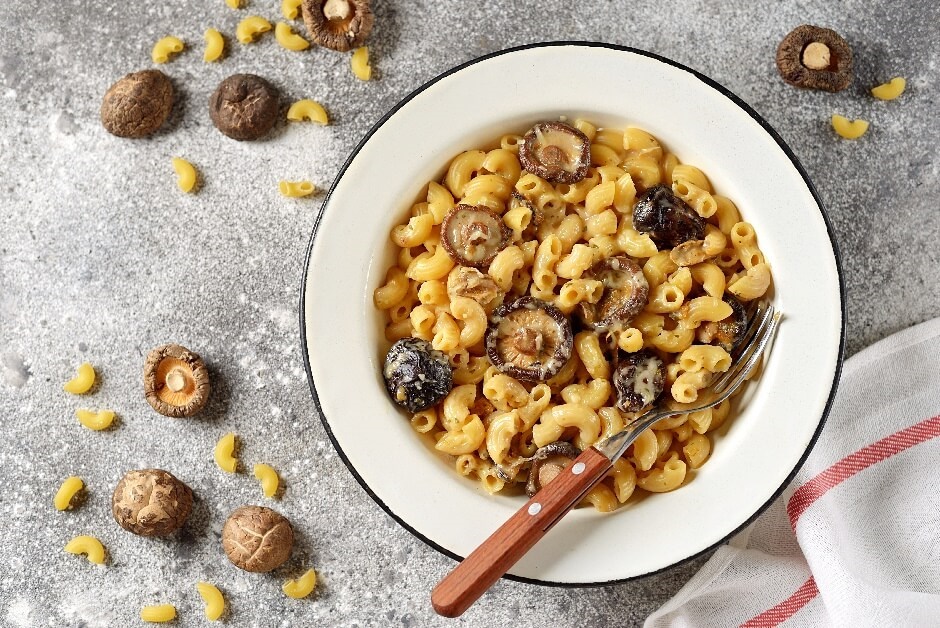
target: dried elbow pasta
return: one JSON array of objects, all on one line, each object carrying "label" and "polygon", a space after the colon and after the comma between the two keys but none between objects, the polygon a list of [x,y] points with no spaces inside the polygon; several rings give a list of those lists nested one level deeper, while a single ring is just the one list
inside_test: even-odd
[{"label": "dried elbow pasta", "polygon": [[214,459],[217,465],[223,470],[230,473],[235,473],[237,469],[238,460],[235,455],[236,441],[236,437],[234,433],[226,433],[217,443],[214,450]]},{"label": "dried elbow pasta", "polygon": [[170,57],[183,51],[185,46],[183,42],[179,38],[172,36],[167,36],[157,41],[153,47],[151,56],[154,63],[162,64],[169,61]]},{"label": "dried elbow pasta", "polygon": [[282,0],[281,7],[281,11],[285,18],[289,20],[294,20],[300,17],[300,8],[303,0]]},{"label": "dried elbow pasta", "polygon": [[78,476],[71,476],[62,483],[53,500],[55,508],[60,511],[67,510],[71,505],[72,500],[84,487],[83,481]]},{"label": "dried elbow pasta", "polygon": [[230,8],[234,9],[238,9],[242,8],[243,0],[225,0],[225,4]]},{"label": "dried elbow pasta", "polygon": [[66,552],[77,555],[84,554],[86,555],[87,560],[95,564],[104,564],[105,560],[105,548],[99,540],[91,536],[82,535],[75,537],[67,543],[64,549]]},{"label": "dried elbow pasta", "polygon": [[292,28],[287,24],[283,22],[279,22],[275,27],[275,37],[278,43],[286,49],[294,51],[303,51],[310,47],[310,43],[301,36],[293,32]]},{"label": "dried elbow pasta", "polygon": [[369,61],[369,48],[364,46],[359,48],[354,51],[351,57],[351,69],[354,75],[361,80],[366,81],[370,80],[372,71]]},{"label": "dried elbow pasta", "polygon": [[253,474],[260,482],[263,493],[266,497],[274,497],[277,493],[279,486],[279,477],[274,468],[266,464],[260,463],[253,466]]},{"label": "dried elbow pasta", "polygon": [[144,606],[139,613],[142,621],[150,623],[163,623],[175,620],[177,615],[175,606],[171,604],[156,605]]},{"label": "dried elbow pasta", "polygon": [[297,198],[308,196],[316,192],[316,188],[310,181],[289,181],[283,180],[279,182],[279,191],[283,196]]},{"label": "dried elbow pasta", "polygon": [[[526,484],[529,471],[523,462],[541,448],[562,440],[581,450],[619,431],[645,408],[620,403],[615,375],[632,364],[636,394],[647,406],[659,400],[692,403],[717,374],[730,369],[729,341],[723,340],[721,323],[735,326],[734,312],[744,314],[747,302],[767,296],[772,286],[771,272],[753,228],[730,199],[717,193],[703,171],[671,154],[654,136],[639,128],[600,128],[581,118],[571,123],[590,143],[590,160],[583,178],[572,183],[552,182],[524,169],[518,155],[526,133],[507,133],[481,148],[472,147],[454,157],[439,180],[414,182],[423,190],[418,198],[402,200],[410,210],[389,233],[397,255],[374,294],[374,305],[385,313],[385,339],[421,338],[450,360],[454,386],[442,401],[411,416],[411,425],[440,452],[451,456],[454,470],[492,493]],[[729,417],[731,405],[728,400],[716,407],[661,420],[645,431],[584,502],[603,512],[615,509],[637,491],[666,492],[683,486],[690,471],[708,462],[712,433]],[[528,296],[551,305],[574,325],[571,357],[542,381],[524,381],[499,370],[490,360],[483,333],[499,323],[491,317],[497,307]],[[489,264],[471,268],[441,244],[442,223],[456,215],[460,204],[486,209],[505,223],[508,239]],[[652,188],[655,194],[670,194],[705,225],[702,239],[687,239],[672,247],[636,229],[632,214],[639,198]],[[636,315],[597,330],[583,321],[581,306],[601,304],[609,292],[623,290],[622,278],[607,280],[612,269],[622,272],[629,260],[631,280],[649,284],[645,301],[636,302]],[[661,393],[653,385],[663,372]],[[503,479],[512,463],[513,478]]]},{"label": "dried elbow pasta", "polygon": [[204,53],[204,62],[214,62],[221,58],[224,51],[224,39],[221,33],[217,29],[209,28],[204,32],[204,38],[206,43],[206,47]]},{"label": "dried elbow pasta", "polygon": [[73,394],[85,394],[93,387],[96,376],[95,370],[91,364],[86,362],[80,365],[77,369],[76,376],[64,384],[63,389],[67,392]]},{"label": "dried elbow pasta", "polygon": [[84,409],[76,409],[75,414],[81,424],[85,427],[92,430],[97,431],[105,430],[111,426],[115,417],[115,412],[111,410],[101,410],[95,411]]},{"label": "dried elbow pasta", "polygon": [[858,119],[851,121],[843,116],[834,114],[831,119],[831,123],[833,128],[838,135],[846,139],[858,139],[866,133],[869,127],[869,122],[864,120]]},{"label": "dried elbow pasta", "polygon": [[205,604],[205,615],[208,620],[215,621],[221,617],[225,609],[225,602],[222,592],[215,586],[206,582],[198,582],[196,586],[198,592]]},{"label": "dried elbow pasta", "polygon": [[271,30],[272,26],[270,22],[259,16],[249,16],[240,21],[236,29],[236,37],[240,43],[246,44],[254,42],[262,34]]},{"label": "dried elbow pasta", "polygon": [[198,178],[197,172],[193,164],[188,161],[175,156],[172,160],[172,165],[177,177],[177,184],[180,190],[186,193],[194,192]]},{"label": "dried elbow pasta", "polygon": [[887,83],[879,85],[871,90],[871,94],[876,98],[883,100],[893,100],[899,97],[905,91],[906,85],[906,80],[902,77],[895,77]]},{"label": "dried elbow pasta", "polygon": [[329,123],[328,114],[320,103],[310,99],[303,99],[293,103],[288,110],[286,117],[288,121],[310,121],[325,125]]},{"label": "dried elbow pasta", "polygon": [[314,591],[316,584],[316,574],[314,569],[309,569],[297,579],[286,581],[282,587],[284,594],[293,599],[302,599],[308,596]]}]

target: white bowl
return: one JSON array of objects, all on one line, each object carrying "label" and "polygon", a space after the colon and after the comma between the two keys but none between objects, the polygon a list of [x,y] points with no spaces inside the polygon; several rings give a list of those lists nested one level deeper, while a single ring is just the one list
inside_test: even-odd
[{"label": "white bowl", "polygon": [[313,395],[335,448],[361,485],[393,518],[433,547],[454,558],[465,557],[524,502],[524,497],[490,496],[431,450],[387,397],[381,374],[385,343],[381,316],[373,309],[372,296],[394,256],[388,231],[405,218],[423,183],[440,176],[451,158],[462,151],[490,143],[504,133],[521,131],[540,120],[577,115],[606,126],[636,125],[652,133],[683,161],[703,168],[719,192],[733,199],[754,227],[774,274],[775,304],[785,315],[771,356],[747,403],[716,440],[711,458],[688,484],[671,493],[647,497],[605,516],[588,507],[571,512],[510,571],[510,578],[567,585],[613,583],[658,571],[704,552],[743,527],[777,496],[814,444],[834,394],[842,356],[844,300],[837,252],[826,217],[810,180],[784,142],[752,109],[712,80],[671,61],[640,51],[602,44],[560,42],[527,46],[489,55],[448,71],[405,98],[370,131],[341,170],[322,208],[309,248],[301,302],[302,339]]}]

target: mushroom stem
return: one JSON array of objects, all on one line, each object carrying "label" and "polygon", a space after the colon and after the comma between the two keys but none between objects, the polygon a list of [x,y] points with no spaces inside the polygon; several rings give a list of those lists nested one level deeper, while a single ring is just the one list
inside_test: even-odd
[{"label": "mushroom stem", "polygon": [[327,0],[323,7],[323,13],[326,18],[331,21],[335,20],[342,21],[348,19],[351,13],[351,7],[348,0]]},{"label": "mushroom stem", "polygon": [[166,382],[166,386],[173,392],[181,392],[186,386],[186,375],[182,368],[176,367],[167,373],[165,380]]},{"label": "mushroom stem", "polygon": [[831,57],[830,48],[821,42],[812,42],[803,51],[801,60],[804,66],[810,69],[817,70],[823,70],[829,68]]}]

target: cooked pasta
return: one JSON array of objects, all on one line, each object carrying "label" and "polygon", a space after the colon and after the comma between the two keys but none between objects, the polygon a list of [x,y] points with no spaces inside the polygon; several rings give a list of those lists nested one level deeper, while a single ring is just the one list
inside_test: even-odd
[{"label": "cooked pasta", "polygon": [[[447,164],[443,176],[424,185],[416,198],[403,203],[411,210],[391,230],[390,239],[397,247],[395,261],[374,293],[374,307],[386,313],[386,339],[421,338],[446,356],[453,368],[453,388],[436,404],[408,415],[412,428],[450,458],[451,467],[489,493],[516,492],[529,481],[530,466],[524,461],[541,448],[563,441],[581,450],[621,430],[656,400],[691,404],[712,380],[732,366],[728,330],[750,301],[771,293],[772,274],[753,227],[698,166],[684,163],[649,132],[639,128],[609,129],[578,118],[572,124],[588,139],[590,162],[583,177],[570,183],[526,171],[525,134],[505,133],[490,145],[462,151]],[[714,408],[667,418],[642,433],[624,456],[582,502],[605,512],[629,502],[634,494],[673,491],[708,460],[716,443],[710,435],[730,417],[729,402]],[[571,356],[543,379],[529,379],[494,363],[488,338],[508,304],[529,296],[547,303],[572,325]],[[450,251],[449,225],[466,204],[484,209],[505,232],[505,240],[486,262],[471,268]],[[668,193],[700,222],[698,235],[671,245],[634,217],[640,199],[648,203],[653,186]],[[631,281],[642,282],[645,292],[630,316],[610,324],[587,318],[590,312],[608,311],[611,291],[625,289],[603,269],[621,270],[633,266]],[[662,370],[662,388],[634,408],[620,397],[625,364],[634,365],[636,376],[652,389],[658,363]],[[473,224],[462,227],[463,237],[480,236]],[[525,343],[531,328],[522,329],[518,342]]]}]

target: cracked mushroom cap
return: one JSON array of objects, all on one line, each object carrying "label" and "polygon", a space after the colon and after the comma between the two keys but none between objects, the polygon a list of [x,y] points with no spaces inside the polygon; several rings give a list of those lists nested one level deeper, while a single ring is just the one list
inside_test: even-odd
[{"label": "cracked mushroom cap", "polygon": [[490,276],[475,268],[457,265],[449,273],[447,279],[447,292],[451,299],[458,297],[466,297],[474,300],[486,309],[495,304],[503,295],[502,291]]},{"label": "cracked mushroom cap", "polygon": [[158,130],[168,117],[172,109],[175,94],[172,84],[166,74],[158,70],[146,70],[139,72],[128,74],[113,84],[106,92],[100,110],[100,119],[105,129],[113,135],[128,138],[138,138],[150,135]]},{"label": "cracked mushroom cap", "polygon": [[598,262],[587,272],[587,277],[601,281],[604,287],[603,295],[596,304],[581,302],[578,313],[583,323],[591,329],[607,329],[618,324],[627,325],[646,305],[649,292],[649,284],[639,265],[627,256],[615,256]]},{"label": "cracked mushroom cap", "polygon": [[691,207],[668,187],[663,185],[657,185],[649,189],[636,203],[633,210],[633,219],[634,227],[637,231],[648,234],[660,250],[667,248],[673,248],[689,240],[700,240],[704,239],[705,220]]},{"label": "cracked mushroom cap", "polygon": [[141,536],[166,536],[181,528],[191,513],[193,500],[192,491],[188,486],[167,471],[156,469],[130,470],[121,479],[115,489],[112,498],[112,513],[115,519],[124,529]]},{"label": "cracked mushroom cap", "polygon": [[511,237],[511,232],[498,214],[484,207],[459,204],[447,213],[441,225],[441,243],[449,256],[459,265],[486,269],[499,252],[506,247]]},{"label": "cracked mushroom cap", "polygon": [[850,85],[853,79],[853,57],[851,49],[845,39],[833,30],[810,25],[802,25],[791,31],[781,42],[776,53],[776,63],[779,73],[786,82],[797,87],[823,90],[832,92],[841,91]]},{"label": "cracked mushroom cap", "polygon": [[311,39],[317,44],[341,52],[345,52],[362,45],[371,31],[374,19],[369,0],[303,0],[301,7],[304,21]]},{"label": "cracked mushroom cap", "polygon": [[621,360],[612,377],[617,399],[616,407],[625,412],[637,412],[654,402],[663,391],[666,374],[665,365],[661,359],[649,351],[642,351],[631,353]]},{"label": "cracked mushroom cap", "polygon": [[570,359],[573,345],[573,334],[571,324],[564,314],[552,305],[532,297],[522,297],[509,304],[502,305],[493,312],[485,337],[485,347],[490,362],[502,372],[520,380],[529,381],[546,381],[558,373]]},{"label": "cracked mushroom cap", "polygon": [[533,496],[558,475],[575,459],[581,454],[580,450],[569,442],[563,441],[556,441],[537,450],[533,457],[526,485],[526,491],[529,496]]},{"label": "cracked mushroom cap", "polygon": [[210,390],[210,384],[208,372],[200,356],[179,345],[167,344],[156,348],[148,355],[144,369],[144,390],[146,399],[157,412],[166,416],[177,418],[192,416],[201,410],[207,402]]},{"label": "cracked mushroom cap", "polygon": [[263,78],[252,74],[235,74],[224,79],[210,97],[209,106],[210,117],[217,129],[225,135],[236,140],[255,140],[260,138],[273,128],[278,118],[279,108],[279,94],[276,88]]},{"label": "cracked mushroom cap", "polygon": [[584,179],[591,162],[590,153],[590,142],[586,135],[576,128],[563,122],[550,121],[537,124],[525,134],[524,139],[519,151],[519,159],[524,169],[550,182],[572,184]]},{"label": "cracked mushroom cap", "polygon": [[284,516],[269,508],[258,506],[245,506],[234,510],[224,525],[222,532],[222,543],[225,553],[234,565],[246,571],[257,573],[269,572],[284,563],[289,557],[293,546],[294,536],[291,524]]}]

